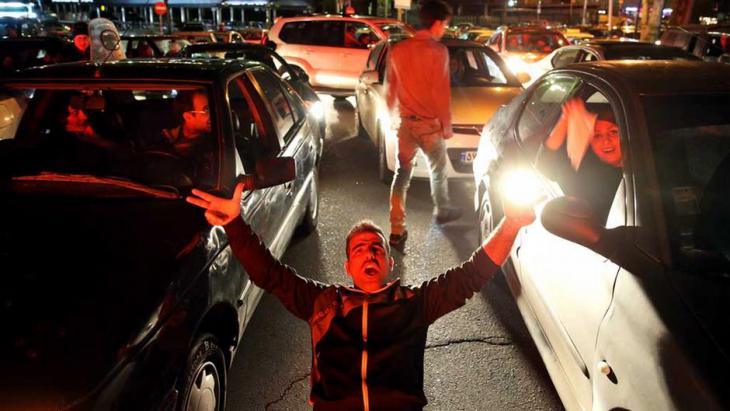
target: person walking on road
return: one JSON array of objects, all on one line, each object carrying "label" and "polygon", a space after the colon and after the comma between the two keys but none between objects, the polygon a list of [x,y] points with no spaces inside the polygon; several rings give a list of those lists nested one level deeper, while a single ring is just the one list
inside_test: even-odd
[{"label": "person walking on road", "polygon": [[406,197],[413,171],[413,162],[419,147],[426,156],[429,164],[431,193],[434,206],[434,221],[438,224],[444,224],[457,219],[462,215],[462,209],[450,207],[446,169],[447,161],[445,141],[452,136],[450,105],[451,100],[449,54],[447,48],[439,42],[453,13],[451,7],[442,0],[423,0],[419,12],[422,27],[412,38],[401,41],[390,48],[386,69],[387,104],[390,111],[398,110],[400,115],[400,125],[398,129],[398,150],[396,169],[390,192],[390,215],[391,231],[389,242],[392,247],[403,253],[408,233],[405,222]]},{"label": "person walking on road", "polygon": [[394,262],[382,229],[368,221],[357,223],[347,235],[345,270],[352,279],[353,286],[324,284],[298,275],[296,271],[275,259],[249,225],[240,217],[242,192],[246,187],[239,182],[231,199],[221,198],[199,190],[193,190],[187,201],[206,210],[204,215],[210,224],[224,227],[232,250],[254,283],[280,300],[289,312],[310,324],[312,353],[310,402],[316,411],[421,410],[427,403],[423,388],[424,354],[428,328],[438,318],[462,306],[491,279],[508,256],[519,229],[535,220],[533,207],[504,202],[505,217],[487,241],[463,264],[415,287],[401,285],[399,280],[388,282]]}]

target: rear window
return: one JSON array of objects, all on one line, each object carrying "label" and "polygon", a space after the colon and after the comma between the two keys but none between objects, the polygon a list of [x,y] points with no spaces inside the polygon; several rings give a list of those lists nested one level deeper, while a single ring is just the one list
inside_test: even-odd
[{"label": "rear window", "polygon": [[326,21],[307,21],[291,22],[287,23],[283,26],[279,36],[284,42],[292,44],[303,44],[336,47],[344,47],[344,21],[336,21],[328,20]]},{"label": "rear window", "polygon": [[558,33],[534,31],[530,32],[508,33],[506,39],[506,50],[512,52],[522,52],[549,53],[558,48],[567,45],[567,41]]}]

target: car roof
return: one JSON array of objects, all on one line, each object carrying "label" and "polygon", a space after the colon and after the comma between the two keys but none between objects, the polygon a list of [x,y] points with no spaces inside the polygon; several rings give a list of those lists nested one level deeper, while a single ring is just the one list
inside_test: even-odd
[{"label": "car roof", "polygon": [[663,60],[641,61],[627,61],[607,60],[595,62],[572,64],[555,72],[567,71],[588,73],[606,79],[612,79],[614,83],[623,82],[639,94],[655,95],[660,94],[688,94],[723,92],[730,92],[730,65],[721,63],[714,63],[699,61],[673,61]]},{"label": "car roof", "polygon": [[147,34],[129,34],[127,35],[121,35],[120,38],[125,40],[144,39],[178,39],[178,37],[174,35]]},{"label": "car roof", "polygon": [[280,21],[284,22],[299,21],[322,20],[327,19],[335,19],[352,21],[363,20],[367,20],[374,23],[380,22],[393,24],[394,23],[402,23],[396,19],[373,16],[351,15],[325,14],[323,15],[311,15],[307,16],[285,17],[280,18],[277,23]]},{"label": "car roof", "polygon": [[264,65],[254,61],[248,61],[217,59],[191,59],[173,58],[171,59],[145,59],[123,60],[108,62],[102,65],[98,65],[88,61],[58,64],[32,68],[18,72],[12,76],[12,81],[35,80],[40,80],[52,82],[64,82],[70,80],[93,80],[114,79],[135,81],[158,80],[209,82],[213,82],[244,69]]}]

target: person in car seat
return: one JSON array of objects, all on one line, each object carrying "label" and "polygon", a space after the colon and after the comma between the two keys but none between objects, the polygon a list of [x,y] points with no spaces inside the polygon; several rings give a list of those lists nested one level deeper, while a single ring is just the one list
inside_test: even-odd
[{"label": "person in car seat", "polygon": [[176,112],[181,116],[182,122],[180,125],[171,129],[163,129],[162,134],[164,141],[170,145],[174,152],[180,155],[187,156],[191,153],[196,146],[205,140],[210,139],[211,127],[209,104],[207,93],[200,91],[194,91],[192,92],[183,92],[175,99]]},{"label": "person in car seat", "polygon": [[566,195],[582,198],[590,204],[599,221],[605,222],[617,188],[622,177],[623,154],[621,149],[619,129],[612,109],[607,105],[595,113],[588,111],[582,98],[574,97],[563,104],[561,117],[545,141],[537,158],[536,165],[544,174],[558,182]]},{"label": "person in car seat", "polygon": [[519,229],[533,222],[535,215],[531,205],[504,204],[505,217],[487,241],[464,263],[415,287],[401,285],[399,280],[388,282],[394,262],[383,230],[371,222],[363,220],[350,229],[345,244],[346,257],[344,268],[354,285],[325,284],[298,275],[296,271],[275,259],[249,225],[240,217],[242,191],[250,188],[241,183],[236,186],[232,199],[220,198],[194,188],[187,201],[206,210],[204,215],[210,224],[224,227],[233,251],[254,283],[280,300],[288,311],[309,324],[312,342],[311,388],[310,401],[315,411],[378,410],[421,410],[427,403],[423,388],[424,354],[428,328],[438,318],[462,306],[491,279],[508,256]]}]

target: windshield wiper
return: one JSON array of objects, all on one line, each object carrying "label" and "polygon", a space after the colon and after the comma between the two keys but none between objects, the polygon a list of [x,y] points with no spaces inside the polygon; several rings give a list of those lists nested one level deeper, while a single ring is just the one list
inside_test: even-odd
[{"label": "windshield wiper", "polygon": [[67,182],[85,184],[100,184],[113,186],[147,194],[155,197],[169,199],[177,199],[181,198],[179,191],[171,186],[154,187],[119,177],[104,177],[80,174],[53,173],[49,172],[42,172],[39,174],[33,175],[13,176],[11,181],[26,182]]}]

